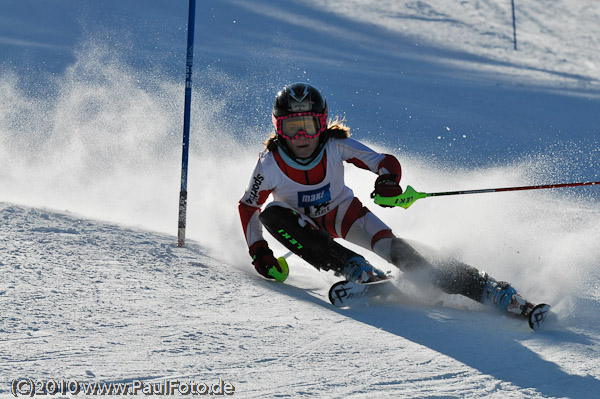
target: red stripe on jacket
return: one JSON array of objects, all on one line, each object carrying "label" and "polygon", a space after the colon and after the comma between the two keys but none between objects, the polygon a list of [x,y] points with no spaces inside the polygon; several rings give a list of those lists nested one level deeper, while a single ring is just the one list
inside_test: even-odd
[{"label": "red stripe on jacket", "polygon": [[260,212],[260,207],[266,200],[271,193],[271,190],[265,190],[259,192],[259,196],[258,201],[259,207],[250,206],[246,204],[241,201],[239,202],[238,209],[244,233],[246,239],[247,241],[247,231],[249,223],[255,212]]},{"label": "red stripe on jacket", "polygon": [[293,168],[285,162],[277,150],[273,152],[274,157],[279,167],[284,173],[284,174],[297,183],[305,185],[314,185],[320,183],[324,180],[326,175],[327,157],[326,152],[323,156],[320,162],[316,166],[309,170],[304,170]]}]

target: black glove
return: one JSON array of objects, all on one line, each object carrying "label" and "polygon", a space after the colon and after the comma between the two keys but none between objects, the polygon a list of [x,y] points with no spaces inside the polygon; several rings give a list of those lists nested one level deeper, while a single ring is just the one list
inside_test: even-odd
[{"label": "black glove", "polygon": [[262,240],[255,243],[250,247],[249,252],[253,260],[252,262],[257,272],[266,278],[271,279],[275,278],[269,274],[269,270],[273,267],[275,267],[277,271],[281,273],[282,270],[273,254],[272,250],[268,246],[268,242]]},{"label": "black glove", "polygon": [[[400,195],[403,191],[399,184],[397,175],[393,174],[385,174],[378,177],[375,182],[375,189],[371,194],[371,198],[373,198],[377,195],[384,197],[394,197]],[[379,206],[385,207],[389,207],[391,206],[381,205]]]},{"label": "black glove", "polygon": [[396,174],[386,174],[378,177],[375,182],[375,189],[371,194],[371,198],[375,197],[377,194],[382,197],[394,197],[403,193],[402,189],[399,185]]}]

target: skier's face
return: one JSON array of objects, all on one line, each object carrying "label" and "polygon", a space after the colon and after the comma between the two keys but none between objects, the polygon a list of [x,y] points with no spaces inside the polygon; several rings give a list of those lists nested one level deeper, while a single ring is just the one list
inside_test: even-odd
[{"label": "skier's face", "polygon": [[311,156],[318,146],[319,142],[319,137],[309,138],[304,135],[300,135],[294,140],[284,139],[288,147],[293,153],[296,157],[302,159],[307,158]]}]

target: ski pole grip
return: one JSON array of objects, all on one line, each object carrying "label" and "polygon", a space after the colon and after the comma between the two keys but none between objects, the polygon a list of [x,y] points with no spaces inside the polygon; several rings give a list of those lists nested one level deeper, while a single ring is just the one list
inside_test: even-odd
[{"label": "ski pole grip", "polygon": [[392,206],[399,206],[406,209],[412,205],[416,200],[427,197],[426,193],[417,192],[414,188],[409,185],[403,193],[397,196],[391,197],[383,197],[378,194],[374,196],[374,202],[379,205]]},{"label": "ski pole grip", "polygon": [[273,267],[269,270],[268,274],[272,276],[276,281],[283,282],[286,280],[289,274],[289,268],[287,263],[284,257],[278,257],[277,261],[282,271],[280,272],[274,267]]}]

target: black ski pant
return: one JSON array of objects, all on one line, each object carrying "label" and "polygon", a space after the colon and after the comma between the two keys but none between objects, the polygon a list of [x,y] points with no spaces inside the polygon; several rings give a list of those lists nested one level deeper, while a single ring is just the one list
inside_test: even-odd
[{"label": "black ski pant", "polygon": [[[269,233],[289,250],[302,258],[308,263],[321,270],[331,270],[342,274],[345,263],[351,258],[360,255],[336,242],[329,233],[316,227],[302,219],[298,213],[291,209],[281,206],[273,205],[267,207],[259,216],[260,221]],[[435,285],[448,294],[459,294],[480,302],[482,298],[484,286],[491,278],[486,274],[469,265],[456,261],[448,261],[435,266],[423,257],[419,252],[403,239],[393,237],[391,245],[391,257],[392,263],[413,280],[422,280]]]},{"label": "black ski pant", "polygon": [[302,219],[299,214],[291,209],[281,206],[273,205],[267,207],[259,216],[259,220],[270,234],[289,250],[302,258],[308,263],[317,268],[326,271],[331,270],[341,274],[348,259],[360,255],[336,242],[329,233],[316,227]]}]

